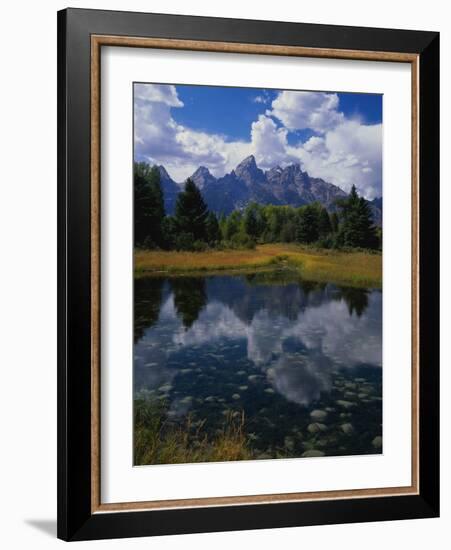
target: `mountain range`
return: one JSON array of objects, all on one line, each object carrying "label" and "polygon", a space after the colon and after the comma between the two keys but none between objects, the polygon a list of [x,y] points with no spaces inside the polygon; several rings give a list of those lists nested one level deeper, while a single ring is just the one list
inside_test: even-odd
[{"label": "mountain range", "polygon": [[[191,178],[200,190],[205,201],[210,209],[216,213],[228,215],[235,209],[244,209],[251,201],[263,204],[301,206],[315,202],[319,202],[331,212],[336,209],[335,200],[342,198],[347,198],[347,194],[339,187],[320,178],[312,178],[308,173],[303,171],[298,163],[289,165],[283,168],[277,166],[267,171],[263,171],[257,166],[254,156],[250,155],[240,162],[236,168],[229,173],[219,178],[214,177],[206,167],[201,166],[192,174]],[[183,190],[183,184],[174,181],[163,166],[159,166],[160,179],[165,201],[165,209],[168,214],[173,214],[178,193]],[[375,224],[380,226],[382,222],[382,198],[377,198],[369,202]]]}]

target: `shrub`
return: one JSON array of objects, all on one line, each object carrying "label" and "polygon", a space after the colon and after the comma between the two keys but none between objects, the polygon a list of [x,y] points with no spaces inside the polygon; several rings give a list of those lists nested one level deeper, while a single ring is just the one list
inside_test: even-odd
[{"label": "shrub", "polygon": [[149,249],[149,250],[157,248],[157,246],[152,237],[148,236],[146,236],[142,244],[142,247],[145,249]]},{"label": "shrub", "polygon": [[208,249],[208,246],[206,242],[199,240],[194,241],[194,242],[192,246],[192,250],[198,252],[202,252]]},{"label": "shrub", "polygon": [[193,249],[194,241],[194,237],[192,233],[181,232],[176,238],[175,241],[175,245],[177,250],[184,250],[188,251]]},{"label": "shrub", "polygon": [[336,248],[338,247],[337,240],[333,234],[329,234],[327,235],[322,237],[316,242],[316,246],[320,248],[329,249]]},{"label": "shrub", "polygon": [[232,246],[236,248],[253,249],[256,247],[256,240],[251,237],[247,234],[241,232],[234,235],[231,240]]}]

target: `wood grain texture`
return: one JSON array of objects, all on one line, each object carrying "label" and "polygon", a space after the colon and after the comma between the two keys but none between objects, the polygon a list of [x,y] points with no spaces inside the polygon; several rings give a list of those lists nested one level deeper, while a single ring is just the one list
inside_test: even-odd
[{"label": "wood grain texture", "polygon": [[[91,332],[92,336],[91,351],[91,513],[122,512],[136,510],[147,510],[275,503],[280,502],[304,502],[318,500],[329,500],[395,496],[419,494],[419,138],[419,63],[417,54],[352,50],[337,50],[288,46],[168,39],[102,35],[91,35],[91,294]],[[402,62],[411,64],[412,74],[412,288],[412,476],[411,486],[332,491],[257,495],[137,502],[101,503],[100,478],[100,287],[100,197],[101,190],[100,159],[100,81],[101,77],[100,52],[102,46],[130,47],[272,55],[323,58]]]},{"label": "wood grain texture", "polygon": [[157,38],[145,38],[120,36],[92,35],[92,44],[98,45],[162,49],[233,53],[305,57],[382,61],[385,62],[412,62],[417,58],[416,54],[396,52],[380,52],[372,51],[336,49],[273,45],[204,41]]},{"label": "wood grain texture", "polygon": [[100,256],[100,197],[101,187],[100,164],[100,46],[92,42],[91,47],[91,512],[97,510],[100,504],[100,376],[101,372],[100,357],[100,267],[101,263]]}]

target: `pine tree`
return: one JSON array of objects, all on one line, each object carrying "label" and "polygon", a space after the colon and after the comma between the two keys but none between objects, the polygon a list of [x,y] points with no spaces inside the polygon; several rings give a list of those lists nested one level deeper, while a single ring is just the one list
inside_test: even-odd
[{"label": "pine tree", "polygon": [[178,228],[180,234],[192,234],[194,240],[207,241],[206,226],[206,222],[208,214],[208,210],[206,205],[199,190],[195,184],[191,179],[187,179],[184,191],[178,194],[175,210],[175,218]]},{"label": "pine tree", "polygon": [[256,212],[254,207],[251,204],[246,210],[244,216],[244,231],[251,237],[255,239],[257,238],[259,231],[259,226]]},{"label": "pine tree", "polygon": [[318,232],[320,237],[322,237],[326,236],[332,232],[332,227],[330,218],[326,208],[321,208],[319,215],[318,224]]},{"label": "pine tree", "polygon": [[318,208],[314,205],[308,205],[301,208],[299,214],[298,218],[296,236],[298,241],[302,243],[311,243],[317,240],[319,235],[318,226]]},{"label": "pine tree", "polygon": [[332,232],[337,233],[339,228],[339,221],[338,214],[335,212],[334,211],[330,217],[330,220],[331,224]]},{"label": "pine tree", "polygon": [[352,247],[373,248],[377,248],[378,242],[376,230],[372,222],[372,217],[370,207],[368,203],[364,198],[359,196],[354,185],[353,185],[348,199],[341,201],[340,206],[342,210],[342,222],[340,227],[339,238],[340,242],[345,246]]},{"label": "pine tree", "polygon": [[215,244],[221,240],[221,234],[219,225],[218,220],[214,212],[210,211],[207,217],[206,222],[206,230],[207,242],[211,245]]},{"label": "pine tree", "polygon": [[159,246],[161,243],[161,225],[165,215],[163,195],[160,183],[160,173],[156,166],[150,167],[146,162],[134,163],[134,238],[135,246],[138,245],[148,244],[152,246]]},{"label": "pine tree", "polygon": [[368,248],[377,248],[379,240],[377,236],[376,229],[373,224],[372,219],[372,215],[370,207],[368,202],[362,196],[359,201],[358,210],[358,218],[361,247]]}]

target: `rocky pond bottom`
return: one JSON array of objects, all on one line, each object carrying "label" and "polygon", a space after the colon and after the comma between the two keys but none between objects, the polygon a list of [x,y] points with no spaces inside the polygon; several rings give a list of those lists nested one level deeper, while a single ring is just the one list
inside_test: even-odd
[{"label": "rocky pond bottom", "polygon": [[259,459],[370,454],[382,453],[382,294],[381,290],[340,287],[330,284],[307,283],[292,274],[282,273],[238,276],[180,277],[169,278],[153,277],[135,280],[134,396],[135,404],[135,464],[218,460]]}]

